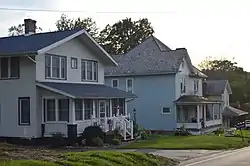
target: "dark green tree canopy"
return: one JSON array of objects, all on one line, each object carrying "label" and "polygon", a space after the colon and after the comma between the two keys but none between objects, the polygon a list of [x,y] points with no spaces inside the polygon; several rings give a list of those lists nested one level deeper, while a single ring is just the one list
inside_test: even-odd
[{"label": "dark green tree canopy", "polygon": [[234,71],[243,72],[243,68],[237,66],[237,62],[225,59],[217,60],[212,60],[208,58],[206,58],[199,66],[202,70],[206,70],[221,71]]},{"label": "dark green tree canopy", "polygon": [[237,62],[236,62],[232,60],[223,59],[219,60],[212,60],[208,58],[202,62],[199,66],[203,73],[205,73],[208,77],[208,79],[215,80],[228,80],[230,84],[233,93],[230,98],[230,102],[237,103],[235,102],[245,103],[250,101],[250,90],[249,86],[250,80],[248,77],[249,74],[241,67],[237,66]]},{"label": "dark green tree canopy", "polygon": [[93,19],[88,17],[83,19],[82,20],[79,16],[77,19],[74,19],[68,18],[68,16],[64,14],[63,13],[58,21],[56,21],[56,26],[58,31],[68,30],[80,28],[85,29],[93,38],[97,40],[98,38],[98,33],[99,35],[98,29],[96,23]]},{"label": "dark green tree canopy", "polygon": [[119,21],[112,25],[112,26],[108,24],[100,33],[100,43],[105,49],[105,50],[111,54],[122,54],[127,52],[139,44],[147,38],[154,33],[153,27],[151,25],[147,18],[140,19],[136,21],[132,21],[132,19],[130,18],[126,18],[120,21]]}]

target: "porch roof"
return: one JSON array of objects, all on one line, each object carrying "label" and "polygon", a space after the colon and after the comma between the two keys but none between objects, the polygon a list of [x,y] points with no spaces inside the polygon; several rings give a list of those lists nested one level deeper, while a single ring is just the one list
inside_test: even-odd
[{"label": "porch roof", "polygon": [[249,113],[242,110],[229,106],[226,106],[224,109],[223,113],[221,113],[225,116],[233,117],[238,116],[245,115]]},{"label": "porch roof", "polygon": [[196,104],[203,103],[221,103],[221,101],[213,100],[200,96],[194,95],[182,95],[184,96],[180,96],[176,101],[173,101],[177,104],[185,103],[187,104],[191,103],[189,104],[193,104],[198,103]]},{"label": "porch roof", "polygon": [[70,83],[64,83],[46,82],[36,82],[37,86],[41,87],[54,92],[73,98],[134,98],[138,97],[136,95],[129,92],[127,92],[101,84],[90,84]]}]

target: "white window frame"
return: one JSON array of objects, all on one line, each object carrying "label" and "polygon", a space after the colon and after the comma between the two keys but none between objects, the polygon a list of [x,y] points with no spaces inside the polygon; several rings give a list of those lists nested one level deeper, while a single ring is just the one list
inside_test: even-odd
[{"label": "white window frame", "polygon": [[[112,87],[115,88],[119,88],[119,80],[117,79],[112,79],[111,81]],[[114,87],[113,84],[114,86],[113,82],[116,81],[117,81],[117,87]]]},{"label": "white window frame", "polygon": [[194,82],[193,81],[194,85],[193,83],[194,87],[194,91],[197,92],[199,89],[199,80],[193,80]]},{"label": "white window frame", "polygon": [[78,58],[76,57],[71,57],[71,69],[77,69],[78,67]]},{"label": "white window frame", "polygon": [[[167,115],[165,114],[171,114],[171,108],[169,107],[162,107],[161,112],[161,114]],[[169,112],[168,113],[164,113],[163,110],[164,108],[168,108],[169,110]]]},{"label": "white window frame", "polygon": [[[99,69],[98,61],[91,60],[81,59],[81,73],[83,72],[82,68],[82,64],[85,63],[85,78],[82,78],[82,73],[81,76],[81,80],[87,82],[85,81],[92,82],[98,82],[98,67]],[[92,62],[92,72],[91,70],[92,74],[92,79],[88,79],[87,74],[87,68],[88,70],[87,64],[88,62]],[[95,71],[94,73],[95,69],[94,64],[96,64],[96,80],[95,77]]]},{"label": "white window frame", "polygon": [[[84,99],[80,99],[82,103],[82,119],[78,120],[76,119],[76,115],[75,117],[75,121],[78,122],[85,121],[86,120],[90,120],[94,117],[95,117],[96,112],[95,111],[96,105],[94,104],[96,104],[94,99],[90,99],[92,100],[92,106],[93,112],[92,110],[93,114],[91,115],[91,119],[85,119],[85,110]],[[77,109],[73,110],[76,111],[76,110]]]},{"label": "white window frame", "polygon": [[[19,97],[18,100],[18,109],[19,113],[18,111],[18,117],[19,123],[17,123],[21,126],[25,125],[26,126],[30,126],[31,120],[30,121],[31,116],[30,115],[31,111],[30,108],[31,110],[30,103],[31,105],[30,101],[30,97]],[[21,118],[22,116],[22,109],[21,111],[22,107],[22,101],[25,101],[23,100],[28,100],[29,102],[29,122],[27,123],[23,123]]]},{"label": "white window frame", "polygon": [[[45,62],[45,78],[47,79],[51,79],[66,80],[67,78],[67,58],[66,56],[56,55],[47,54],[44,56],[48,56],[50,59],[50,76],[46,76],[46,59]],[[59,77],[53,77],[53,65],[52,61],[53,57],[58,57],[59,59]],[[65,78],[63,77],[62,76],[62,59],[65,59]]]},{"label": "white window frame", "polygon": [[134,79],[132,78],[127,78],[126,81],[126,92],[130,92],[128,90],[128,80],[132,80],[132,88],[130,89],[132,89],[131,92],[132,93],[134,93]]},{"label": "white window frame", "polygon": [[[54,122],[59,123],[68,123],[68,121],[59,121],[59,109],[58,100],[63,99],[68,99],[66,98],[58,98],[47,96],[49,97],[44,97],[42,98],[43,104],[42,103],[43,109],[42,107],[43,113],[43,115],[45,115],[43,122],[48,123],[56,123]],[[44,100],[48,100],[51,99],[55,100],[55,120],[53,121],[48,121],[47,118],[47,107],[45,111],[44,104]],[[70,101],[69,104],[69,114],[71,113],[70,108]],[[69,119],[70,121],[70,117],[69,115]],[[43,112],[46,111],[45,113]]]},{"label": "white window frame", "polygon": [[[20,76],[20,58],[18,57],[3,57],[3,58],[7,58],[8,60],[8,76],[6,77],[2,77],[1,73],[2,67],[0,67],[0,79],[18,79]],[[19,60],[18,71],[18,75],[16,77],[12,76],[11,75],[11,58],[19,58],[18,62]],[[1,57],[0,59],[0,64],[1,66],[1,62],[2,58]]]}]

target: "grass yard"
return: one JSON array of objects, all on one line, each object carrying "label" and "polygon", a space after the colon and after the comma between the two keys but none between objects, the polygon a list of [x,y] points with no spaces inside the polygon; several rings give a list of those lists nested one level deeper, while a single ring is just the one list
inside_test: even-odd
[{"label": "grass yard", "polygon": [[13,147],[7,144],[7,146],[0,144],[0,166],[120,166],[135,166],[133,165],[140,166],[173,166],[177,164],[177,162],[171,159],[166,158],[143,153],[129,152],[102,151],[77,152],[69,152],[65,153],[48,150],[36,149]]},{"label": "grass yard", "polygon": [[241,137],[228,137],[212,135],[191,136],[173,136],[161,135],[163,136],[158,136],[150,138],[149,140],[145,140],[133,143],[123,147],[122,148],[130,149],[147,148],[152,149],[150,148],[157,149],[203,149],[212,150],[241,148],[242,147],[248,146],[248,142],[247,138],[243,143]]}]

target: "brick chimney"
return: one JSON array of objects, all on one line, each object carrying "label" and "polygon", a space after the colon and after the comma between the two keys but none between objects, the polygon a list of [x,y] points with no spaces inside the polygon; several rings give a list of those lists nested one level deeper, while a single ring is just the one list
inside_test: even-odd
[{"label": "brick chimney", "polygon": [[36,32],[36,21],[31,19],[24,19],[25,31],[25,35],[29,35],[37,33]]}]

